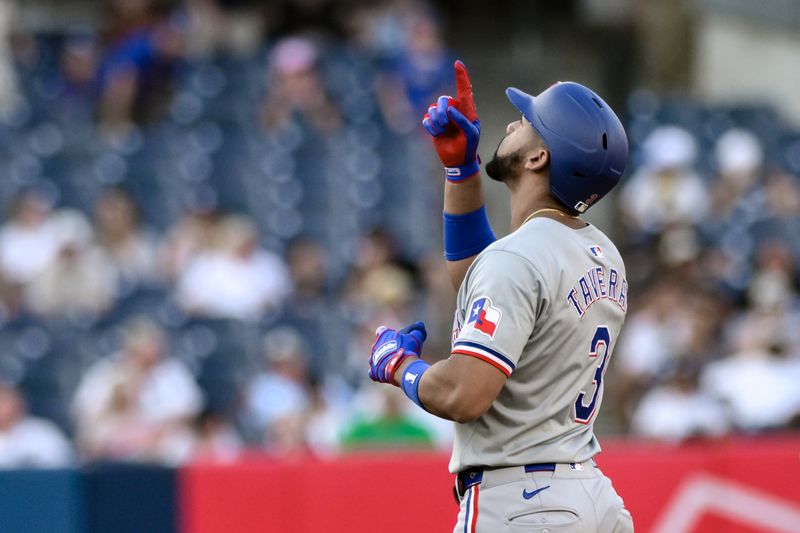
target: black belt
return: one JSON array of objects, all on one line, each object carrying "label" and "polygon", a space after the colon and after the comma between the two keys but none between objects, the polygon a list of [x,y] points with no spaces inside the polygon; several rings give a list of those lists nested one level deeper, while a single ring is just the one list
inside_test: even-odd
[{"label": "black belt", "polygon": [[[457,503],[460,503],[461,499],[469,488],[482,482],[483,472],[493,470],[500,468],[508,468],[506,467],[473,467],[462,471],[457,474],[456,481],[454,488],[454,493]],[[523,466],[525,473],[547,471],[552,472],[556,470],[556,463],[538,463],[525,465]]]}]

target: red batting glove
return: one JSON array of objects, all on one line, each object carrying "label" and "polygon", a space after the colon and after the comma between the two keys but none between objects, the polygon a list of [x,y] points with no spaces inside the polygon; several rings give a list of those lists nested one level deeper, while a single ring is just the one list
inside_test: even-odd
[{"label": "red batting glove", "polygon": [[449,96],[440,96],[436,102],[430,106],[423,120],[423,125],[432,136],[433,143],[439,157],[445,167],[447,179],[451,181],[461,181],[478,173],[480,169],[480,160],[477,153],[480,136],[480,122],[477,117],[469,75],[463,62],[457,60],[454,65],[456,85],[456,99]]}]

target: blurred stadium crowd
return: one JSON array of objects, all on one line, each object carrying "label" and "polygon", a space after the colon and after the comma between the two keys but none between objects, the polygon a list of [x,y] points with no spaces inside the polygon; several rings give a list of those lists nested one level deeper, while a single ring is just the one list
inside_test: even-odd
[{"label": "blurred stadium crowd", "polygon": [[[441,21],[427,3],[408,0],[370,2],[270,2],[266,9],[232,9],[212,0],[186,0],[162,9],[147,0],[116,0],[97,29],[65,34],[10,33],[4,60],[9,79],[0,96],[0,206],[5,208],[0,238],[0,466],[54,466],[93,460],[145,460],[177,464],[197,457],[228,461],[253,448],[284,456],[311,451],[322,455],[374,447],[450,447],[450,424],[420,412],[393,391],[369,386],[364,361],[378,324],[399,325],[423,318],[432,333],[426,352],[448,354],[454,299],[439,250],[440,172],[418,120],[431,100],[450,91],[453,55],[443,44]],[[797,284],[800,262],[800,138],[767,108],[704,108],[641,91],[631,94],[625,113],[633,149],[630,173],[616,196],[632,298],[604,414],[612,431],[674,440],[791,427],[800,422]]]},{"label": "blurred stadium crowd", "polygon": [[227,10],[212,1],[186,1],[161,10],[152,1],[113,1],[98,31],[51,35],[11,32],[9,57],[19,90],[5,98],[0,199],[7,212],[0,230],[1,377],[8,384],[0,449],[7,464],[56,464],[69,459],[182,461],[197,456],[231,457],[249,445],[287,454],[312,448],[320,454],[364,446],[446,446],[449,425],[424,415],[407,416],[393,393],[365,386],[363,358],[379,323],[400,323],[412,315],[443,317],[448,332],[452,297],[431,230],[439,218],[428,143],[417,127],[424,108],[451,82],[452,57],[443,46],[438,19],[427,5],[414,2],[360,2],[332,11],[329,3],[269,2],[269,9]]},{"label": "blurred stadium crowd", "polygon": [[615,356],[622,380],[617,413],[637,434],[676,440],[702,435],[713,436],[733,431],[755,432],[800,426],[800,394],[793,384],[800,374],[798,287],[800,255],[800,136],[768,108],[750,107],[707,109],[688,102],[659,101],[652,94],[634,93],[629,100],[629,133],[637,143],[633,171],[619,194],[618,210],[625,228],[628,276],[638,293]]}]

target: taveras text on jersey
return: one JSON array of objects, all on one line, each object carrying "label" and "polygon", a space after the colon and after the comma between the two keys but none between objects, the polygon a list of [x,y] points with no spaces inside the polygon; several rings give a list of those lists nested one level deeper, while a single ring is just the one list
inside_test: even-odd
[{"label": "taveras text on jersey", "polygon": [[603,300],[609,300],[615,302],[624,311],[626,311],[628,282],[623,278],[616,269],[598,266],[590,269],[576,281],[574,286],[567,295],[566,299],[580,317],[584,315],[590,306],[596,302]]}]

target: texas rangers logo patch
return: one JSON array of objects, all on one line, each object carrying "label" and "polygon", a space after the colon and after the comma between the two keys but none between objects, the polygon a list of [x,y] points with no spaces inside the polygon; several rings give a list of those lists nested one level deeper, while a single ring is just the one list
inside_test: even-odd
[{"label": "texas rangers logo patch", "polygon": [[480,297],[473,302],[470,309],[467,325],[472,325],[474,329],[493,339],[497,328],[502,317],[502,313],[500,309],[493,306],[490,297]]}]

